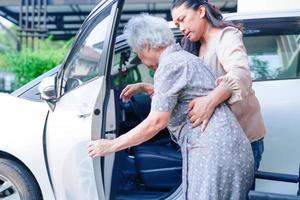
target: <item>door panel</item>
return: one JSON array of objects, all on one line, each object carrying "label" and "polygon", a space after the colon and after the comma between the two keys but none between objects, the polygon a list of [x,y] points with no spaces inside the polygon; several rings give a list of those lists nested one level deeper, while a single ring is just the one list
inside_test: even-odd
[{"label": "door panel", "polygon": [[[268,19],[260,20],[260,23],[253,21],[246,22],[249,26],[251,30],[247,30],[244,39],[249,57],[252,79],[258,82],[253,82],[253,86],[261,105],[262,114],[265,122],[267,132],[265,138],[264,150],[260,170],[264,171],[291,174],[299,174],[300,150],[299,146],[300,136],[299,132],[300,128],[299,118],[300,120],[300,59],[299,26],[292,25],[300,20],[296,18],[285,19],[282,24],[282,19],[279,18],[275,19]],[[283,182],[274,182],[266,180],[257,180],[256,190],[260,191],[291,194],[295,195],[297,190],[297,185]],[[255,27],[252,30],[251,26]]]},{"label": "door panel", "polygon": [[99,10],[84,25],[66,62],[59,78],[60,90],[62,94],[56,103],[55,110],[49,114],[48,122],[46,130],[47,132],[46,142],[47,148],[47,156],[49,160],[49,170],[55,194],[57,199],[66,199],[79,200],[86,199],[93,200],[106,198],[103,181],[101,165],[101,158],[91,159],[87,153],[87,145],[90,140],[99,138],[103,135],[102,121],[105,116],[103,109],[106,97],[106,80],[104,74],[105,68],[110,65],[110,49],[114,47],[115,34],[114,34],[118,1],[108,1],[98,8]]},{"label": "door panel", "polygon": [[[300,120],[300,92],[300,79],[296,80],[284,80],[276,81],[258,82],[254,83],[254,88],[261,105],[262,112],[267,131],[264,145],[265,149],[263,155],[260,170],[264,171],[282,173],[297,175],[299,173],[300,151],[299,145],[300,137],[299,131],[300,127],[299,118]],[[275,182],[260,180],[256,180],[256,190],[277,193],[282,193],[295,195],[298,189],[296,184],[290,184],[282,182]]]},{"label": "door panel", "polygon": [[103,76],[79,88],[74,90],[63,96],[57,104],[55,110],[49,116],[47,128],[47,147],[49,163],[49,168],[56,196],[59,199],[72,199],[76,200],[89,199],[94,200],[98,199],[97,189],[94,174],[92,159],[87,156],[87,145],[90,140],[91,136],[92,113],[97,93],[96,91],[103,85]]}]

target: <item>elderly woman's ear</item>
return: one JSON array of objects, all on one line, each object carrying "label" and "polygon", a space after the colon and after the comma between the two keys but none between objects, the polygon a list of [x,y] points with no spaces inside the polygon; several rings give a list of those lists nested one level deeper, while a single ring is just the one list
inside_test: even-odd
[{"label": "elderly woman's ear", "polygon": [[144,46],[143,50],[147,53],[149,53],[149,52],[151,48],[149,44],[145,43]]}]

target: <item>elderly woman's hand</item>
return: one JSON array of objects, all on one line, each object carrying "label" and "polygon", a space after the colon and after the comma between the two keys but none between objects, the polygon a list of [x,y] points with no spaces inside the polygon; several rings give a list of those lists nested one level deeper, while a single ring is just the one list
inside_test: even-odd
[{"label": "elderly woman's hand", "polygon": [[204,96],[202,97],[198,97],[192,100],[189,105],[189,112],[188,116],[190,121],[191,122],[193,127],[196,127],[202,124],[201,126],[202,132],[205,129],[216,107],[216,106],[212,104],[210,99],[208,96]]},{"label": "elderly woman's hand", "polygon": [[121,98],[123,102],[127,103],[133,95],[134,95],[140,92],[145,92],[149,94],[150,95],[152,95],[154,90],[152,85],[151,84],[143,83],[138,83],[134,84],[131,84],[126,86],[122,91],[120,95],[120,99]]},{"label": "elderly woman's hand", "polygon": [[114,140],[100,139],[99,140],[91,141],[88,146],[88,153],[90,157],[94,158],[98,156],[103,156],[108,154],[114,152],[112,148],[113,144],[114,144]]}]

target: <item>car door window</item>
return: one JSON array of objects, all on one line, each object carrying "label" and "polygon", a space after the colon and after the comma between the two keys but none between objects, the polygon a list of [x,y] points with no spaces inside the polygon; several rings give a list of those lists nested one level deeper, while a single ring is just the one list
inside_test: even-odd
[{"label": "car door window", "polygon": [[111,74],[113,78],[113,85],[121,89],[125,87],[126,85],[136,83],[142,82],[147,83],[153,83],[153,81],[154,71],[150,69],[145,65],[144,65],[135,53],[130,51],[129,49],[118,52],[116,52],[114,56],[114,63],[111,72]]},{"label": "car door window", "polygon": [[99,65],[98,65],[102,55],[103,45],[106,34],[110,20],[110,15],[111,7],[107,7],[105,11],[101,12],[101,15],[94,17],[97,19],[91,21],[89,26],[91,26],[86,32],[84,37],[79,41],[83,41],[79,45],[75,45],[75,49],[71,57],[67,62],[64,74],[63,81],[63,85],[64,89],[63,92],[67,92],[85,83],[98,76],[100,71]]},{"label": "car door window", "polygon": [[[273,25],[269,24],[268,26],[273,26],[272,31],[268,31],[264,26],[260,29],[251,30],[247,30],[245,35],[244,40],[248,55],[252,78],[254,80],[266,80],[287,79],[300,78],[300,36],[299,31],[296,26],[292,31],[286,31],[291,29],[283,25],[279,25],[273,22]],[[290,26],[287,23],[286,26]]]}]

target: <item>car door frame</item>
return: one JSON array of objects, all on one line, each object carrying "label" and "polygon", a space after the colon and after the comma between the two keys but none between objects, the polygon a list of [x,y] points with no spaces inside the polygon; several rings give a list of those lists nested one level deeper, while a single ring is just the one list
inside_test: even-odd
[{"label": "car door frame", "polygon": [[[111,101],[113,101],[112,94],[110,88],[110,79],[113,57],[114,57],[115,47],[117,35],[117,31],[119,24],[120,19],[125,0],[114,0],[116,3],[116,11],[110,26],[112,26],[111,35],[106,38],[105,41],[111,41],[107,43],[112,44],[107,46],[107,51],[104,51],[104,53],[106,60],[102,59],[101,58],[100,65],[105,65],[106,67],[101,68],[100,73],[103,73],[105,78],[105,89],[100,91],[106,93],[102,94],[99,94],[95,104],[99,104],[102,100],[104,96],[104,99],[102,109],[102,124],[96,122],[92,124],[94,125],[91,130],[96,130],[100,128],[102,131],[93,131],[92,139],[106,138],[107,128],[107,121],[110,119],[107,119],[107,112]],[[110,158],[106,157],[101,157],[100,163],[94,160],[93,164],[95,169],[103,169],[101,170],[95,170],[96,183],[99,187],[100,182],[104,184],[104,192],[106,196],[106,200],[110,198],[110,191],[111,187],[109,183],[107,186],[109,188],[105,188],[105,182],[106,182],[104,174],[105,165],[113,167],[114,165],[114,153],[110,155]],[[112,177],[109,177],[110,180],[107,182],[111,182]],[[101,181],[97,177],[102,177]],[[115,116],[115,110],[113,114]]]},{"label": "car door frame", "polygon": [[[112,6],[110,14],[113,15],[110,19],[104,40],[101,58],[98,67],[100,68],[98,76],[104,76],[104,87],[98,95],[94,109],[92,123],[92,130],[91,139],[93,140],[103,138],[105,137],[105,132],[106,112],[110,94],[109,87],[109,80],[107,77],[109,74],[112,62],[113,55],[116,38],[117,34],[117,30],[123,5],[124,5],[124,0],[108,0],[100,3],[90,14],[86,19],[75,37],[75,41],[72,46],[66,57],[60,70],[57,77],[56,84],[58,100],[64,96],[63,91],[63,83],[64,73],[70,61],[74,55],[80,47],[87,34],[89,34],[90,29],[97,20],[95,20],[104,9],[109,6]],[[104,199],[110,198],[105,194],[104,183],[104,157],[93,160],[93,164],[94,174],[98,196],[98,199],[103,199],[104,195],[106,198]],[[96,115],[95,113],[96,109],[102,111],[100,115]],[[87,83],[81,84],[83,85]]]}]

